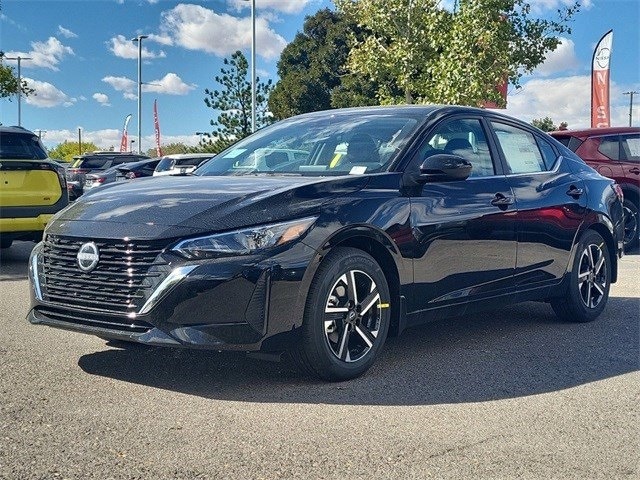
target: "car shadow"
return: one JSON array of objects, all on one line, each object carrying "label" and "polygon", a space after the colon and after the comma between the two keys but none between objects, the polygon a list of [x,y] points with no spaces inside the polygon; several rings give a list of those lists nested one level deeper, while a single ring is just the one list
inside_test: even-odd
[{"label": "car shadow", "polygon": [[0,282],[5,281],[20,281],[28,278],[28,264],[29,256],[36,243],[29,241],[15,241],[10,248],[0,250]]},{"label": "car shadow", "polygon": [[565,389],[638,370],[640,335],[638,318],[629,312],[638,312],[638,298],[611,297],[605,313],[598,321],[587,324],[562,323],[557,321],[550,307],[546,304],[526,303],[491,312],[443,321],[409,329],[401,337],[389,339],[378,361],[366,375],[348,382],[326,383],[303,376],[288,361],[277,363],[255,360],[239,354],[133,346],[124,349],[112,348],[82,356],[78,364],[86,373],[218,400],[276,403],[316,403],[362,405],[419,405],[490,401],[538,394]]}]

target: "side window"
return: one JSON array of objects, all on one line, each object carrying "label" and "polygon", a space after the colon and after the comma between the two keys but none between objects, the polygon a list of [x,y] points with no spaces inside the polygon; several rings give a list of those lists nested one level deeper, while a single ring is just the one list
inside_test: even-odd
[{"label": "side window", "polygon": [[505,158],[511,174],[534,173],[547,170],[544,160],[536,142],[534,135],[527,131],[513,126],[495,122],[490,122],[494,129],[500,146]]},{"label": "side window", "polygon": [[473,167],[470,176],[475,177],[490,176],[495,174],[494,166],[482,126],[478,119],[458,119],[446,122],[438,126],[434,132],[429,136],[420,148],[417,161],[419,165],[429,156],[441,153],[458,155],[469,161]]},{"label": "side window", "polygon": [[545,164],[546,170],[551,170],[557,159],[557,155],[554,150],[549,143],[542,139],[538,138],[538,145],[542,155],[544,164]]},{"label": "side window", "polygon": [[640,134],[634,134],[632,135],[627,135],[621,136],[621,140],[622,158],[624,160],[631,161],[640,162]]},{"label": "side window", "polygon": [[612,160],[620,160],[619,149],[620,151],[619,142],[619,136],[607,136],[600,139],[600,144],[598,148],[599,152],[604,155],[608,158]]}]

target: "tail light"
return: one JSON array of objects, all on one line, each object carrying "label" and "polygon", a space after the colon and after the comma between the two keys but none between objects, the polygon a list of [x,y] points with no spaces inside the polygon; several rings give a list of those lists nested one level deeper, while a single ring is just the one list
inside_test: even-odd
[{"label": "tail light", "polygon": [[139,177],[139,175],[138,173],[133,171],[129,171],[123,176],[128,179],[134,179]]}]

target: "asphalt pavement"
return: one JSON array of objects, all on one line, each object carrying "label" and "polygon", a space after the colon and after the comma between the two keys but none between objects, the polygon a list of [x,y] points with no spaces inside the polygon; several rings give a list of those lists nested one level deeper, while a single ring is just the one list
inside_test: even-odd
[{"label": "asphalt pavement", "polygon": [[324,383],[302,376],[290,364],[259,361],[235,354],[114,345],[94,337],[29,324],[25,319],[28,306],[27,258],[33,243],[19,242],[0,256],[0,478],[5,479],[387,479],[461,479],[640,478],[640,374],[640,254],[626,255],[604,314],[593,324],[559,323],[548,304],[528,303],[409,329],[399,338],[390,339],[376,365],[362,378],[342,383]]}]

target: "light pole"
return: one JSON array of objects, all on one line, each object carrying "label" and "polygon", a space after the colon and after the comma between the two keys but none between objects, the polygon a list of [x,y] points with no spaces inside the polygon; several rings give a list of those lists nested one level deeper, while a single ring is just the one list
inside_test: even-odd
[{"label": "light pole", "polygon": [[636,91],[629,91],[627,92],[623,92],[623,95],[630,95],[629,116],[629,127],[633,126],[632,125],[633,102],[633,99],[634,95],[640,93]]},{"label": "light pole", "polygon": [[138,111],[138,153],[141,153],[141,117],[142,105],[141,101],[142,87],[142,78],[141,74],[142,56],[142,40],[149,37],[146,35],[139,35],[131,39],[134,43],[135,41],[138,45],[138,62],[137,66],[138,78],[137,101]]},{"label": "light pole", "polygon": [[199,136],[199,144],[202,144],[203,138],[206,134],[207,136],[207,132],[195,132],[195,134]]},{"label": "light pole", "polygon": [[256,129],[256,52],[256,7],[255,0],[243,0],[251,2],[251,11],[252,33],[251,56],[251,103],[252,107],[251,112],[251,128],[254,133]]},{"label": "light pole", "polygon": [[130,142],[130,152],[133,153],[133,144],[135,143],[135,139],[131,139]]},{"label": "light pole", "polygon": [[5,57],[5,59],[10,60],[17,60],[18,85],[18,126],[21,126],[21,95],[22,91],[21,74],[21,60],[31,60],[31,57],[24,57],[18,56],[16,57]]}]

